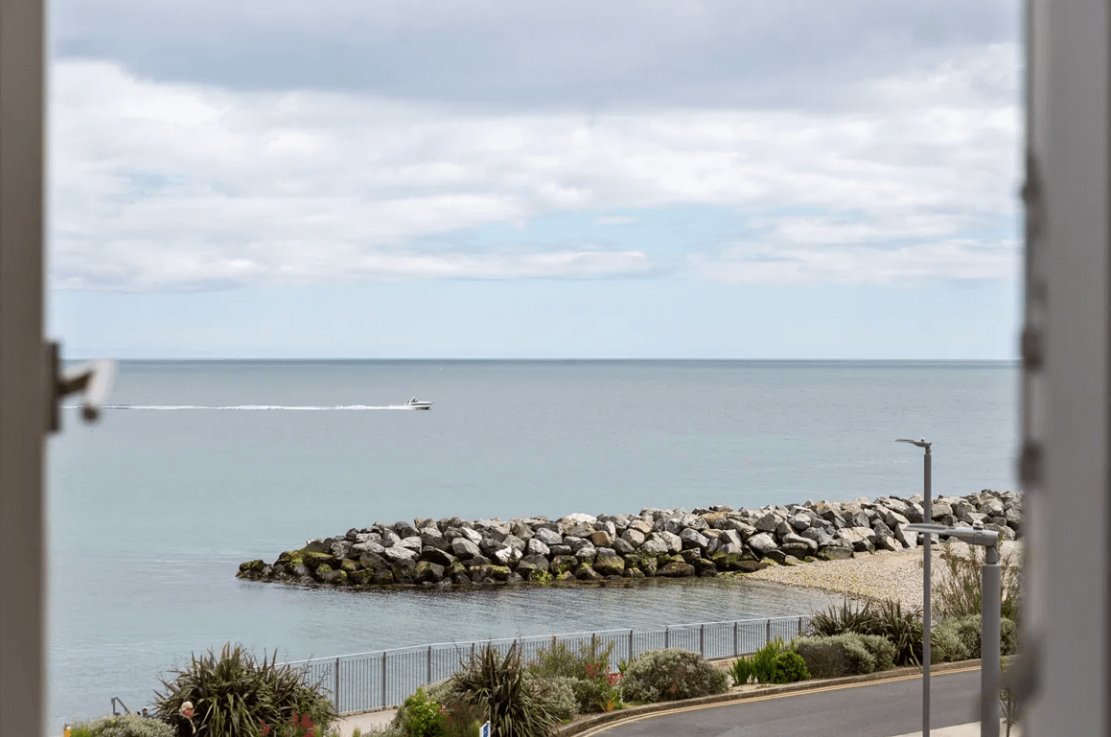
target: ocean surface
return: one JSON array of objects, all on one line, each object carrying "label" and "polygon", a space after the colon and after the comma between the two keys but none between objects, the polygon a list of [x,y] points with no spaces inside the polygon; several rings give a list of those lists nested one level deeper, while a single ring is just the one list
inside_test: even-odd
[{"label": "ocean surface", "polygon": [[[59,734],[62,723],[107,713],[114,695],[134,710],[149,703],[162,673],[230,640],[290,660],[428,643],[808,613],[828,600],[815,594],[736,582],[687,582],[631,588],[519,588],[456,592],[319,590],[242,581],[233,577],[240,561],[275,558],[282,551],[356,527],[417,517],[491,517],[638,512],[644,507],[759,506],[769,504],[921,493],[922,451],[892,442],[900,436],[932,440],[934,495],[1014,488],[1019,369],[1010,362],[545,361],[159,361],[122,363],[109,408],[98,425],[83,425],[72,408],[64,415],[64,431],[50,440],[48,469],[49,627],[49,725]],[[435,402],[431,412],[401,408],[412,395]]]}]

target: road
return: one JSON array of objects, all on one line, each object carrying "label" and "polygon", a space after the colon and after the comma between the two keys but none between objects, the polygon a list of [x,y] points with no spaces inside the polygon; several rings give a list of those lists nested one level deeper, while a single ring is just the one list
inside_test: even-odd
[{"label": "road", "polygon": [[[920,675],[894,681],[835,687],[819,691],[759,698],[717,706],[685,709],[656,716],[651,715],[590,731],[584,734],[611,737],[673,737],[677,735],[700,735],[710,737],[813,737],[817,735],[837,735],[845,737],[891,737],[921,730],[922,688]],[[934,673],[931,678],[931,728],[938,728],[978,721],[979,668],[971,671]]]}]

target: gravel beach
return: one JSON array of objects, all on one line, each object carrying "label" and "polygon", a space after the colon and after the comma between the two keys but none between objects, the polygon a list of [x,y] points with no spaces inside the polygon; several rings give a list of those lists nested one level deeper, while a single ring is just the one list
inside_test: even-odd
[{"label": "gravel beach", "polygon": [[[745,575],[746,579],[763,581],[791,587],[807,587],[847,596],[854,599],[893,599],[911,607],[922,607],[922,573],[923,551],[919,549],[893,552],[859,553],[852,559],[810,563],[792,566],[775,566]],[[932,574],[934,589],[949,574],[943,557],[946,553],[946,545],[935,543],[932,549]],[[1006,541],[1001,546],[1002,561],[1021,565],[1022,541]],[[969,557],[968,546],[954,541],[949,548],[952,554],[965,558]]]}]

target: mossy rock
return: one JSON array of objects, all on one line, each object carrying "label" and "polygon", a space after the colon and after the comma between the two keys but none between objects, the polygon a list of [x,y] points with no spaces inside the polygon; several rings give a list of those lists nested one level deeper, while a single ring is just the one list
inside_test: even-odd
[{"label": "mossy rock", "polygon": [[715,561],[719,570],[733,572],[743,572],[748,573],[757,570],[758,563],[753,555],[745,553],[733,553],[719,556]]},{"label": "mossy rock", "polygon": [[428,561],[421,560],[416,567],[414,577],[417,582],[422,583],[438,583],[443,580],[445,570],[444,566]]},{"label": "mossy rock", "polygon": [[318,568],[317,573],[320,580],[325,583],[340,586],[347,585],[349,580],[346,572],[342,570],[332,570],[322,574],[320,572],[320,568]]},{"label": "mossy rock", "polygon": [[567,556],[562,555],[553,557],[548,570],[557,577],[564,573],[573,571],[578,565],[578,560],[573,556]]},{"label": "mossy rock", "polygon": [[340,569],[346,572],[348,576],[361,569],[357,560],[346,558],[340,562]]},{"label": "mossy rock", "polygon": [[256,560],[248,561],[240,564],[239,569],[241,573],[260,573],[266,565],[264,561],[257,559]]},{"label": "mossy rock", "polygon": [[717,569],[713,561],[703,558],[698,558],[692,564],[700,577],[712,577],[717,575],[718,573]]},{"label": "mossy rock", "polygon": [[507,581],[512,571],[508,566],[491,565],[487,567],[490,576],[498,581]]},{"label": "mossy rock", "polygon": [[338,565],[338,562],[334,556],[329,553],[317,552],[302,552],[301,556],[304,564],[311,569],[315,569],[321,565],[328,565],[330,569]]},{"label": "mossy rock", "polygon": [[290,550],[280,554],[276,562],[283,565],[290,567],[294,565],[303,564],[302,554],[300,550]]},{"label": "mossy rock", "polygon": [[391,585],[396,582],[393,572],[387,569],[380,569],[372,572],[372,577],[374,585]]},{"label": "mossy rock", "polygon": [[360,569],[348,574],[349,583],[356,585],[367,585],[373,583],[373,577],[371,572],[364,569]]},{"label": "mossy rock", "polygon": [[624,574],[625,565],[625,561],[619,557],[615,556],[602,555],[596,557],[593,566],[594,570],[603,576],[615,575],[620,576]]},{"label": "mossy rock", "polygon": [[324,581],[327,574],[332,572],[333,570],[331,566],[325,563],[320,563],[315,569],[311,569],[313,578],[314,578],[318,581]]},{"label": "mossy rock", "polygon": [[696,569],[691,565],[681,560],[677,561],[672,560],[658,570],[656,575],[662,577],[676,578],[681,577],[692,577],[696,575]]},{"label": "mossy rock", "polygon": [[575,575],[570,571],[564,571],[553,578],[557,581],[571,581],[575,580]]},{"label": "mossy rock", "polygon": [[586,563],[582,563],[576,571],[575,574],[575,578],[582,581],[598,581],[606,579],[590,565]]}]

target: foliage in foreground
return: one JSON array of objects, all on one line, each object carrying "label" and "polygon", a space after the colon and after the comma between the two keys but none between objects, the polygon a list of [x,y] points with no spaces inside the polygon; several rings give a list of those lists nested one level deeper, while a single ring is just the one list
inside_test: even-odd
[{"label": "foliage in foreground", "polygon": [[801,656],[813,678],[829,678],[865,674],[893,667],[894,645],[883,636],[844,633],[832,636],[815,636],[798,638],[791,643],[791,649]]},{"label": "foliage in foreground", "polygon": [[[941,657],[933,659],[937,662],[942,662],[981,658],[981,618],[979,613],[963,617],[945,620],[931,630],[931,653],[940,652]],[[1017,648],[1017,627],[1014,621],[1004,618],[1000,621],[1001,638],[1000,651],[1002,656],[1014,654]]]},{"label": "foliage in foreground", "polygon": [[742,657],[735,660],[729,671],[734,686],[743,685],[753,680],[765,684],[776,684],[789,683],[810,678],[810,674],[803,659],[792,651],[786,649],[781,639],[778,638],[774,641],[768,642],[765,646],[748,658]]},{"label": "foliage in foreground", "polygon": [[626,700],[640,702],[670,701],[720,693],[727,691],[727,677],[724,671],[705,661],[700,654],[676,649],[669,649],[645,653],[632,662],[626,669],[623,689]]},{"label": "foliage in foreground", "polygon": [[157,719],[145,718],[135,714],[128,714],[119,716],[109,716],[89,722],[78,723],[71,728],[71,737],[174,737],[175,733],[174,729],[164,722]]},{"label": "foliage in foreground", "polygon": [[893,663],[899,666],[919,665],[923,644],[923,627],[920,609],[904,610],[900,602],[886,600],[876,604],[869,602],[862,605],[852,605],[846,599],[840,608],[831,607],[825,612],[820,612],[811,617],[810,634],[820,636],[832,636],[847,633],[869,636],[881,636],[888,640],[895,648]]},{"label": "foliage in foreground", "polygon": [[[330,700],[318,687],[307,682],[306,672],[276,663],[276,653],[268,660],[266,654],[258,661],[248,649],[228,643],[224,645],[219,655],[209,652],[199,657],[194,654],[189,665],[178,671],[171,681],[162,680],[164,690],[156,694],[156,714],[162,720],[172,725],[179,737],[258,737],[274,729],[276,735],[296,718],[301,732],[318,737],[337,717]],[[191,720],[180,712],[185,701],[194,705]]]},{"label": "foliage in foreground", "polygon": [[[934,584],[933,593],[939,619],[961,618],[980,614],[982,610],[982,565],[986,555],[985,549],[980,546],[968,546],[969,558],[956,556],[951,538],[943,544],[942,556],[948,573]],[[1021,605],[1021,569],[1016,563],[1012,553],[1001,556],[1001,616],[1014,622],[1019,620]]]},{"label": "foliage in foreground", "polygon": [[529,677],[521,659],[518,644],[514,641],[504,658],[496,648],[487,645],[473,655],[464,668],[451,679],[453,696],[461,703],[480,708],[491,723],[491,732],[502,737],[540,737],[548,734],[557,720],[542,692],[537,680]]},{"label": "foliage in foreground", "polygon": [[580,647],[577,653],[564,643],[555,643],[549,648],[538,652],[536,661],[528,666],[529,673],[544,681],[544,688],[551,691],[552,711],[561,719],[569,718],[564,700],[558,692],[564,685],[571,689],[574,698],[573,713],[595,713],[612,711],[623,706],[617,686],[619,676],[609,673],[609,663],[615,645],[612,641],[602,648],[596,640],[592,639]]}]

